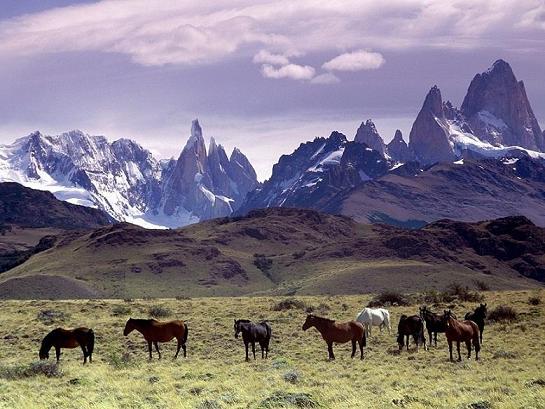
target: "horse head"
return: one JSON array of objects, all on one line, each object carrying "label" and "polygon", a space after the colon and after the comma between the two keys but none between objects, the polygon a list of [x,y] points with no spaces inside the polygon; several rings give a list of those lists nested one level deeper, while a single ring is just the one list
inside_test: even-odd
[{"label": "horse head", "polygon": [[49,351],[51,347],[51,342],[49,341],[50,337],[50,333],[43,339],[39,352],[39,356],[40,360],[49,359]]},{"label": "horse head", "polygon": [[420,314],[419,314],[422,319],[424,319],[428,311],[427,308],[427,306],[425,305],[419,308],[419,310]]},{"label": "horse head", "polygon": [[125,336],[129,335],[135,328],[133,319],[131,318],[129,318],[125,326],[123,334]]},{"label": "horse head", "polygon": [[303,331],[305,331],[315,325],[315,319],[314,315],[310,314],[308,314],[304,323],[302,327]]},{"label": "horse head", "polygon": [[483,317],[481,318],[486,318],[487,310],[487,303],[481,303],[479,307],[478,306],[475,312],[480,314]]},{"label": "horse head", "polygon": [[235,338],[238,338],[241,330],[240,325],[240,321],[235,319],[234,320],[234,334]]}]

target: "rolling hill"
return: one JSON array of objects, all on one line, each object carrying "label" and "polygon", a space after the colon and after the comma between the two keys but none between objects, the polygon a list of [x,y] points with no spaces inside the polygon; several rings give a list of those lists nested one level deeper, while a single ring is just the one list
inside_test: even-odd
[{"label": "rolling hill", "polygon": [[[285,208],[252,211],[246,217],[214,219],[176,230],[148,230],[125,223],[102,227],[86,232],[67,232],[56,237],[51,248],[32,256],[28,261],[0,275],[0,297],[11,298],[57,297],[60,292],[75,298],[88,296],[123,298],[130,297],[221,296],[277,294],[355,294],[390,289],[405,291],[429,288],[443,288],[455,281],[472,287],[474,280],[484,281],[493,289],[538,287],[545,279],[545,229],[537,227],[524,217],[510,217],[486,222],[470,223],[441,220],[418,230],[406,230],[384,225],[359,224],[348,217],[325,214],[310,210]],[[20,289],[15,280],[25,280],[24,293]]]}]

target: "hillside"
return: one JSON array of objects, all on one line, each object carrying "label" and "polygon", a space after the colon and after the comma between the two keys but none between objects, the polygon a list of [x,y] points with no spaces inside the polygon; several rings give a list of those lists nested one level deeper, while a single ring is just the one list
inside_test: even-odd
[{"label": "hillside", "polygon": [[58,236],[52,248],[35,255],[23,264],[0,276],[0,297],[32,297],[28,284],[24,294],[17,292],[12,280],[24,278],[28,283],[39,282],[39,296],[55,298],[63,281],[72,295],[86,297],[91,293],[104,297],[250,295],[265,294],[344,294],[365,293],[388,289],[410,290],[426,288],[442,288],[456,281],[473,287],[475,280],[483,281],[494,289],[534,287],[540,285],[537,280],[545,281],[545,229],[537,227],[524,217],[512,217],[489,222],[471,223],[440,221],[419,230],[403,230],[389,226],[359,224],[347,217],[324,214],[309,210],[282,208],[252,211],[247,217],[215,219],[177,230],[147,230],[130,224],[118,224],[83,233],[66,233]]}]

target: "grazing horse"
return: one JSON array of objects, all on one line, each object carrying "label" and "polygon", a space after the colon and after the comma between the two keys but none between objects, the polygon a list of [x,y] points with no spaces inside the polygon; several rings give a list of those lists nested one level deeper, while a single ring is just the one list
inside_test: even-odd
[{"label": "grazing horse", "polygon": [[235,339],[239,337],[239,333],[242,333],[242,337],[245,347],[246,357],[246,361],[249,361],[248,351],[250,343],[252,345],[252,349],[254,360],[256,359],[255,350],[255,343],[258,342],[260,346],[261,350],[262,359],[268,358],[269,346],[272,333],[272,329],[268,323],[264,321],[256,324],[248,320],[234,320]]},{"label": "grazing horse", "polygon": [[356,351],[356,343],[359,343],[359,346],[361,355],[360,359],[364,359],[363,352],[363,347],[366,346],[366,336],[364,326],[359,322],[355,321],[351,321],[344,323],[338,323],[333,320],[316,316],[312,314],[308,314],[302,328],[305,332],[308,328],[314,327],[320,332],[328,347],[329,360],[334,360],[335,358],[333,351],[333,343],[346,343],[350,341],[352,342],[352,353],[351,357],[354,358]]},{"label": "grazing horse", "polygon": [[356,320],[364,325],[366,331],[366,335],[368,338],[371,334],[371,326],[378,326],[381,332],[383,327],[387,328],[389,333],[391,333],[390,316],[388,310],[381,308],[374,309],[370,308],[365,308],[357,315]]},{"label": "grazing horse", "polygon": [[94,348],[94,333],[92,329],[82,327],[69,330],[70,329],[57,328],[48,333],[43,339],[39,353],[39,359],[49,359],[49,351],[53,346],[55,349],[57,362],[60,360],[61,348],[74,348],[81,347],[84,357],[83,365],[86,363],[88,357],[91,364],[92,360],[92,356]]},{"label": "grazing horse", "polygon": [[467,358],[470,359],[471,351],[471,343],[473,343],[477,361],[479,358],[480,345],[479,338],[479,329],[476,323],[470,320],[460,321],[455,318],[450,310],[445,310],[443,319],[446,324],[446,335],[449,347],[450,361],[453,361],[452,350],[452,344],[454,341],[457,343],[458,361],[461,361],[460,346],[460,342],[465,342],[468,352]]},{"label": "grazing horse", "polygon": [[412,336],[416,345],[416,349],[418,352],[419,344],[423,345],[425,350],[427,350],[426,343],[426,339],[424,335],[424,325],[423,321],[419,316],[415,315],[412,316],[402,315],[399,322],[398,327],[398,335],[397,340],[399,347],[400,352],[405,345],[408,352],[409,346],[409,337]]},{"label": "grazing horse", "polygon": [[163,322],[158,321],[154,319],[137,319],[129,318],[126,324],[123,334],[126,336],[130,334],[135,329],[143,335],[148,344],[149,358],[151,361],[152,357],[152,342],[161,360],[161,354],[159,350],[158,342],[168,342],[175,338],[176,338],[178,343],[176,353],[173,359],[177,358],[180,348],[183,348],[184,357],[186,357],[186,343],[188,336],[188,329],[187,324],[182,321],[178,320]]},{"label": "grazing horse", "polygon": [[476,323],[479,329],[480,339],[480,343],[483,343],[482,335],[484,330],[485,323],[485,319],[487,314],[487,304],[482,304],[481,302],[480,306],[475,309],[473,313],[469,312],[465,315],[465,320],[470,320]]},{"label": "grazing horse", "polygon": [[[425,306],[420,307],[420,317],[425,321],[427,330],[429,337],[429,345],[431,346],[434,339],[435,342],[435,346],[437,346],[437,333],[444,333],[446,329],[446,325],[441,315],[432,312]],[[433,333],[433,339],[432,338]]]}]

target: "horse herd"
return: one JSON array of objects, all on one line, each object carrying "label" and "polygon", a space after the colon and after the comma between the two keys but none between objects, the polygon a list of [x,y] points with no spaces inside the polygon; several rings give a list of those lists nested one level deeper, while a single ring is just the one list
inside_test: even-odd
[{"label": "horse herd", "polygon": [[[466,344],[469,360],[472,346],[478,361],[487,310],[487,304],[481,304],[474,311],[467,313],[464,320],[458,320],[452,310],[445,310],[443,314],[435,314],[425,306],[419,308],[419,314],[410,316],[402,315],[399,319],[397,341],[400,351],[405,347],[409,350],[409,338],[413,338],[417,351],[420,344],[427,350],[424,328],[427,328],[430,346],[433,340],[437,346],[437,333],[445,333],[449,348],[450,360],[453,361],[453,343],[456,342],[459,362],[461,360],[460,347],[461,341]],[[367,339],[371,334],[372,326],[377,326],[381,329],[386,328],[391,332],[390,313],[384,308],[364,308],[357,316],[355,320],[341,323],[331,319],[308,314],[302,327],[303,331],[315,327],[327,344],[329,360],[335,359],[333,344],[352,343],[352,359],[359,345],[360,359],[364,358],[363,347],[367,345]],[[152,344],[161,359],[158,342],[168,342],[175,338],[177,342],[176,359],[181,348],[185,357],[187,356],[186,345],[188,337],[188,325],[183,321],[178,320],[163,322],[152,319],[138,319],[128,318],[123,333],[125,337],[135,330],[142,334],[148,345],[149,359],[152,359]],[[51,348],[55,348],[57,362],[60,360],[61,348],[81,348],[84,356],[84,363],[92,361],[95,339],[94,330],[81,327],[70,330],[61,328],[54,329],[44,337],[39,353],[40,359],[48,359]],[[251,345],[254,360],[256,358],[255,349],[256,343],[260,345],[262,358],[267,358],[272,331],[270,324],[265,321],[254,323],[249,320],[234,320],[234,334],[237,339],[241,333],[245,349],[245,358],[249,361],[249,346]]]}]

